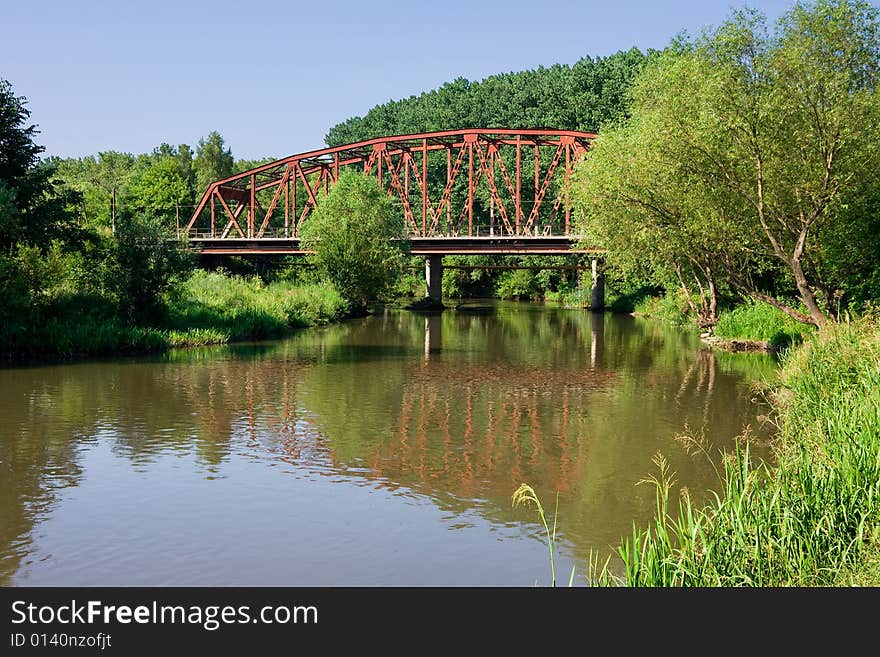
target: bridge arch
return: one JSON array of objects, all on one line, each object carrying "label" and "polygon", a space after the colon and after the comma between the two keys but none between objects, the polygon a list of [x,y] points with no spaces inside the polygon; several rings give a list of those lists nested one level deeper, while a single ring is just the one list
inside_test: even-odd
[{"label": "bridge arch", "polygon": [[567,249],[573,240],[569,199],[570,177],[574,163],[585,154],[596,134],[568,130],[495,128],[454,130],[384,137],[289,156],[209,184],[186,228],[191,240],[213,245],[214,252],[222,252],[221,242],[232,252],[241,248],[232,244],[268,243],[277,240],[295,245],[302,224],[317,205],[319,194],[338,178],[340,169],[351,166],[376,177],[379,185],[399,204],[410,237],[447,242],[438,253],[453,253],[448,241],[464,238],[487,238],[515,245],[530,241],[529,253],[540,251],[541,242],[550,253],[556,241],[565,240]]}]

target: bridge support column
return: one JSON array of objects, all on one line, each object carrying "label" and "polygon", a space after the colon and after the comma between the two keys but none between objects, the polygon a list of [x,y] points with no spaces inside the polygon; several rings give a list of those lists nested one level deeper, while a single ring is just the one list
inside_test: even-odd
[{"label": "bridge support column", "polygon": [[431,255],[426,257],[425,277],[426,287],[426,296],[429,300],[438,304],[442,304],[442,278],[443,272],[442,255]]},{"label": "bridge support column", "polygon": [[605,277],[603,269],[603,260],[599,258],[595,258],[591,260],[592,281],[591,290],[591,299],[590,310],[596,312],[605,310]]}]

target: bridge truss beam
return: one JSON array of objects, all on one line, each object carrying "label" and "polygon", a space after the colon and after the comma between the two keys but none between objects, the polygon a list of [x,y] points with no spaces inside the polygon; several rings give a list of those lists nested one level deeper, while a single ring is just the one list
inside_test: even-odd
[{"label": "bridge truss beam", "polygon": [[570,178],[574,164],[587,152],[594,133],[556,130],[469,129],[386,137],[289,156],[209,184],[186,228],[190,238],[210,240],[260,240],[266,238],[297,238],[301,226],[345,166],[376,177],[378,184],[398,203],[410,237],[518,237],[567,236],[571,235]]}]

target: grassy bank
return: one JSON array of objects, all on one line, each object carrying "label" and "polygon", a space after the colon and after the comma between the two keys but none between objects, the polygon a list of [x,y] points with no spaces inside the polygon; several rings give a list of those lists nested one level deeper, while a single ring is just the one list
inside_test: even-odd
[{"label": "grassy bank", "polygon": [[234,341],[263,339],[283,336],[290,329],[324,324],[344,318],[348,306],[332,286],[324,284],[298,285],[287,282],[264,283],[258,278],[247,278],[197,270],[190,277],[176,285],[165,296],[161,311],[150,326],[132,325],[121,320],[112,302],[98,296],[70,295],[52,301],[46,311],[46,320],[18,332],[16,341],[7,347],[7,358],[58,358],[158,352],[173,348],[222,344]]},{"label": "grassy bank", "polygon": [[227,336],[227,341],[261,339],[281,336],[290,329],[324,324],[341,319],[347,313],[347,304],[330,284],[298,284],[282,281],[266,284],[257,277],[248,278],[198,270],[169,295],[167,324],[172,328],[179,330],[214,330]]},{"label": "grassy bank", "polygon": [[876,318],[832,327],[813,335],[786,356],[772,397],[780,429],[773,466],[755,462],[750,456],[747,442],[725,460],[719,475],[719,490],[710,505],[695,508],[686,492],[675,494],[674,475],[660,457],[658,461],[659,472],[649,480],[657,487],[657,515],[652,527],[637,530],[618,550],[625,572],[622,580],[605,567],[592,572],[593,583],[641,586],[760,586],[866,584],[880,584],[880,326]]},{"label": "grassy bank", "polygon": [[805,337],[814,331],[812,326],[798,322],[781,311],[765,303],[748,301],[743,304],[721,314],[715,329],[715,335],[722,338],[738,339],[767,342],[771,347],[778,348],[801,343]]}]

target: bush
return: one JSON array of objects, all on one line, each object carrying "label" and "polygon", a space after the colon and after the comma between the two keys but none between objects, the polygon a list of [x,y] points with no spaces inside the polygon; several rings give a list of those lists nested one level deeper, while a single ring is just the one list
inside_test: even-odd
[{"label": "bush", "polygon": [[527,300],[539,297],[539,288],[534,274],[531,270],[523,269],[518,269],[504,272],[497,280],[495,284],[495,292],[498,297],[504,299]]},{"label": "bush", "polygon": [[634,304],[634,312],[638,315],[663,320],[678,325],[692,324],[689,319],[690,311],[685,295],[679,290],[674,291],[667,291],[664,295],[644,297]]},{"label": "bush", "polygon": [[407,249],[403,219],[394,212],[389,199],[372,178],[344,170],[327,194],[319,200],[318,206],[302,227],[301,236],[303,248],[314,251],[314,261],[326,279],[330,281],[353,309],[365,309],[370,300],[384,296],[402,271]]},{"label": "bush", "polygon": [[164,312],[163,295],[191,265],[193,255],[184,250],[182,243],[173,240],[173,235],[154,217],[144,213],[120,217],[117,230],[108,245],[106,257],[109,262],[105,287],[116,296],[122,319],[136,323],[155,322]]}]

